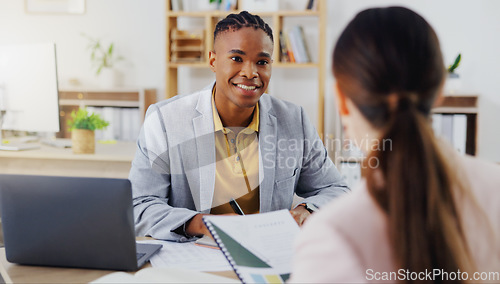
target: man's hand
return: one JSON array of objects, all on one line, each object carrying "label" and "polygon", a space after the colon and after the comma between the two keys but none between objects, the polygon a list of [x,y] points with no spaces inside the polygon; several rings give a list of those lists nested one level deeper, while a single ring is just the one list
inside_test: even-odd
[{"label": "man's hand", "polygon": [[305,221],[311,214],[303,205],[300,205],[295,208],[291,210],[290,209],[290,213],[299,226],[302,226]]},{"label": "man's hand", "polygon": [[[210,214],[197,214],[190,220],[186,223],[186,228],[185,232],[190,236],[198,236],[205,235],[211,237],[213,237],[212,236],[208,229],[203,221],[203,216],[208,215]],[[230,213],[226,214],[222,214],[218,216],[226,215],[224,216],[236,215],[238,215],[234,213]]]},{"label": "man's hand", "polygon": [[199,236],[204,235],[211,236],[211,235],[208,229],[205,225],[203,221],[203,216],[208,214],[197,214],[190,220],[186,223],[185,232],[190,236]]}]

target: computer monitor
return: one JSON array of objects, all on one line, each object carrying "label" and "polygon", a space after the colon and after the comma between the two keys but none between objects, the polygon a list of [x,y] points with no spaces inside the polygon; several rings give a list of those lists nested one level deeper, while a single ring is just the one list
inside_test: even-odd
[{"label": "computer monitor", "polygon": [[[43,133],[48,132],[58,132],[60,128],[59,116],[58,88],[55,43],[39,43],[37,44],[9,45],[0,45],[0,129]],[[0,149],[7,150],[22,150],[13,145],[1,144]]]}]

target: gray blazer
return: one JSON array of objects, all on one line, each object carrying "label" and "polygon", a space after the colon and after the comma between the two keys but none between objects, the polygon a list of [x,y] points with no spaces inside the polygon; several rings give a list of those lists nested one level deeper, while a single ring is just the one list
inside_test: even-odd
[{"label": "gray blazer", "polygon": [[[136,232],[137,236],[149,236],[159,239],[179,241],[187,241],[187,237],[173,232],[198,213],[210,213],[214,191],[216,164],[214,130],[211,95],[213,84],[202,90],[191,94],[178,96],[158,103],[149,107],[137,144],[138,146],[129,177],[132,184]],[[306,116],[303,109],[295,105],[264,94],[259,101],[259,153],[260,213],[283,209],[291,209],[294,193],[319,207],[335,197],[347,192],[349,189],[327,154],[326,150],[315,129]]]}]

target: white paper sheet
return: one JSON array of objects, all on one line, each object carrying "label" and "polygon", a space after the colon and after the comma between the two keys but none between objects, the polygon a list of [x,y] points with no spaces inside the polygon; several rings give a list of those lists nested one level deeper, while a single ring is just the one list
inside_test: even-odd
[{"label": "white paper sheet", "polygon": [[291,269],[291,260],[293,256],[293,242],[300,229],[287,209],[273,212],[241,216],[206,216],[205,218],[217,226],[234,239],[277,271],[281,273],[285,272],[290,273]]},{"label": "white paper sheet", "polygon": [[176,268],[144,268],[133,274],[122,272],[116,272],[106,275],[91,282],[92,283],[170,283],[242,283],[236,279],[233,279],[201,272],[197,272]]},{"label": "white paper sheet", "polygon": [[150,261],[153,267],[164,268],[178,268],[199,271],[231,271],[232,269],[229,263],[220,250],[216,249],[208,248],[196,245],[192,242],[182,243],[154,240],[149,240],[145,241],[138,241],[145,243],[155,243],[163,245],[162,249],[151,258]]}]

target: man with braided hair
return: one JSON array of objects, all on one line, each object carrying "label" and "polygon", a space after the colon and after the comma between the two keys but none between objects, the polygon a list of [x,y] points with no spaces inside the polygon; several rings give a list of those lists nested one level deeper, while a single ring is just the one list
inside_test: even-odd
[{"label": "man with braided hair", "polygon": [[[203,90],[191,94],[178,96],[158,103],[149,108],[138,141],[138,146],[129,177],[132,183],[136,231],[137,235],[182,242],[195,239],[203,234],[210,235],[202,220],[203,214],[230,214],[234,212],[228,202],[234,198],[246,214],[288,209],[299,225],[317,208],[349,190],[330,159],[320,138],[301,107],[279,100],[264,93],[268,86],[271,75],[273,44],[272,30],[260,17],[244,11],[238,14],[231,14],[217,24],[214,33],[214,46],[209,56],[210,67],[215,74],[216,80]],[[294,194],[304,198],[301,204],[292,208]]]}]

